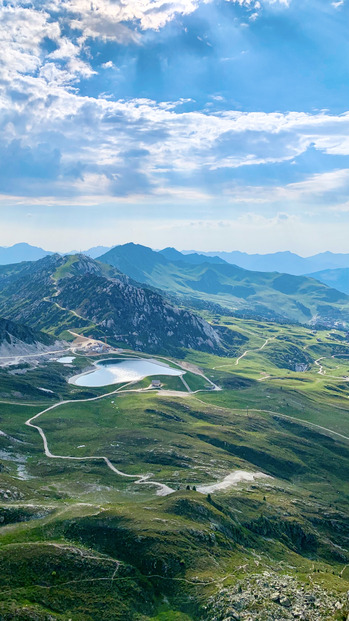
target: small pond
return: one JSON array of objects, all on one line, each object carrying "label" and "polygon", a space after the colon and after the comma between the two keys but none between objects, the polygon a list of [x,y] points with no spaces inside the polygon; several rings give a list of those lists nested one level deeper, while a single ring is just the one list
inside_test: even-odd
[{"label": "small pond", "polygon": [[153,359],[108,359],[96,363],[94,370],[70,378],[69,382],[75,385],[83,387],[100,387],[114,384],[140,380],[148,376],[158,376],[162,375],[171,376],[179,376],[184,374],[183,370],[171,367],[166,364]]},{"label": "small pond", "polygon": [[56,361],[62,364],[71,364],[75,358],[74,356],[65,356],[58,358]]}]

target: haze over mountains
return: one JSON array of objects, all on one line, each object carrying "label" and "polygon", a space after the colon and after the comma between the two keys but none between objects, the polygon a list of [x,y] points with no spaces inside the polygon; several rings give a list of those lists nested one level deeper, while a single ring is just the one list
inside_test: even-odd
[{"label": "haze over mountains", "polygon": [[[326,269],[349,267],[349,254],[333,253],[328,251],[307,257],[302,257],[289,251],[264,254],[250,254],[238,251],[226,252],[214,251],[216,252],[200,252],[200,254],[210,257],[215,256],[219,257],[229,263],[237,265],[246,269],[260,271],[275,271],[287,273],[295,275],[302,275]],[[193,251],[183,251],[183,255],[189,253]]]},{"label": "haze over mountains", "polygon": [[[307,257],[302,257],[289,251],[261,254],[250,254],[236,250],[231,252],[219,251],[212,251],[208,252],[199,250],[181,251],[169,247],[160,251],[163,255],[172,260],[183,260],[193,263],[201,263],[204,257],[218,263],[226,262],[253,271],[275,271],[297,275],[312,274],[316,272],[330,269],[349,268],[349,253],[335,253],[328,251],[320,253]],[[37,260],[54,252],[24,243],[19,243],[9,247],[0,247],[0,264],[4,265],[24,261]],[[84,254],[93,258],[97,258],[115,247],[97,246],[85,250],[73,250],[67,254]]]},{"label": "haze over mountains", "polygon": [[[318,279],[315,272],[312,277],[274,271],[249,270],[227,262],[221,257],[204,255],[197,253],[183,254],[173,248],[156,251],[139,244],[130,243],[114,247],[98,256],[98,262],[85,254],[71,255],[49,255],[35,262],[29,261],[0,267],[0,308],[8,318],[41,328],[49,325],[66,324],[67,318],[60,317],[62,310],[57,303],[76,314],[77,308],[79,319],[109,327],[117,323],[114,333],[126,334],[135,347],[136,339],[130,336],[135,330],[128,318],[130,313],[144,317],[141,341],[144,345],[151,304],[162,309],[158,332],[162,336],[158,339],[155,335],[153,321],[149,335],[149,343],[167,345],[176,340],[175,331],[166,328],[166,301],[160,299],[161,295],[174,296],[188,309],[207,304],[216,304],[233,312],[251,313],[267,319],[326,325],[346,325],[349,321],[349,297],[340,288],[345,288],[346,275],[342,276],[342,269],[334,270],[335,274],[322,273]],[[205,341],[215,342],[215,336],[203,336],[197,333],[191,345],[200,348]],[[122,305],[122,319],[116,320],[110,307],[110,286],[119,312]],[[42,322],[47,310],[47,299],[54,300],[55,315]],[[149,287],[159,291],[157,303],[153,297],[150,305],[147,291]],[[36,298],[35,313],[27,301]],[[61,270],[68,273],[69,279],[61,280]],[[121,305],[122,287],[127,294]],[[58,280],[60,284],[57,290],[51,287]],[[91,250],[96,253],[105,247],[97,247]],[[69,292],[69,301],[61,297]],[[190,333],[189,324],[184,341]],[[19,298],[27,300],[24,306]],[[130,284],[128,277],[136,282]]]},{"label": "haze over mountains", "polygon": [[[139,282],[182,296],[187,299],[216,303],[233,311],[239,310],[253,312],[267,318],[309,323],[320,322],[331,325],[338,321],[346,323],[349,318],[348,296],[313,279],[305,276],[297,276],[275,272],[264,272],[247,270],[211,257],[206,258],[199,255],[191,255],[187,263],[185,255],[177,254],[167,249],[161,252],[157,252],[138,244],[127,244],[116,247],[99,257],[99,261],[111,265]],[[169,260],[168,255],[175,258]]]},{"label": "haze over mountains", "polygon": [[349,268],[339,268],[335,269],[327,269],[308,275],[331,287],[335,288],[339,291],[349,294]]},{"label": "haze over mountains", "polygon": [[[17,263],[24,261],[35,261],[47,256],[54,254],[54,252],[39,247],[33,246],[24,242],[15,244],[9,247],[0,247],[0,265],[7,265]],[[82,252],[91,258],[95,258],[104,252],[108,251],[110,248],[103,246],[97,246]],[[64,254],[76,254],[79,252],[75,250]]]},{"label": "haze over mountains", "polygon": [[26,243],[17,243],[10,247],[0,247],[0,265],[12,264],[13,263],[18,263],[22,261],[35,261],[40,259],[48,255],[52,254],[52,252],[43,249]]}]

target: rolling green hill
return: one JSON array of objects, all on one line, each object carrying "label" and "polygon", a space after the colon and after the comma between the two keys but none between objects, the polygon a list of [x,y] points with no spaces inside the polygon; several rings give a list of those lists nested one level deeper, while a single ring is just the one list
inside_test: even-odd
[{"label": "rolling green hill", "polygon": [[314,278],[330,287],[332,287],[348,295],[349,295],[349,268],[339,268],[335,269],[329,269],[309,274],[309,277]]},{"label": "rolling green hill", "polygon": [[[349,345],[343,332],[213,315],[210,320],[243,337],[234,356],[191,350],[182,351],[185,360],[170,360],[170,365],[186,364],[188,384],[194,392],[183,392],[184,386],[164,380],[164,390],[148,390],[149,380],[128,386],[87,389],[67,383],[66,378],[89,368],[94,357],[78,353],[69,368],[51,361],[1,372],[0,384],[8,394],[1,394],[0,435],[0,612],[1,621],[224,621],[290,621],[303,618],[308,621],[346,621],[349,611],[347,595],[349,583],[349,426],[348,409]],[[78,257],[54,265],[53,282],[63,289],[83,276],[83,264]],[[25,422],[39,413],[33,424],[40,425],[52,454],[45,456],[42,436]],[[209,390],[200,370],[222,390]],[[99,265],[91,263],[88,268],[96,279]],[[297,364],[306,364],[306,371],[297,371]],[[244,475],[240,481],[230,481],[236,475]],[[109,459],[113,471],[101,456]],[[43,386],[53,392],[42,393]],[[136,352],[124,352],[128,358]]]},{"label": "rolling green hill", "polygon": [[[101,261],[113,266],[141,282],[188,297],[215,302],[227,308],[241,310],[245,309],[252,310],[264,317],[284,318],[303,323],[317,322],[333,325],[337,322],[345,324],[349,321],[349,300],[348,296],[309,277],[285,274],[251,271],[225,263],[206,263],[192,264],[179,261],[170,260],[163,254],[135,244],[127,244],[123,246],[117,246],[100,257]],[[167,255],[173,256],[172,252]]]}]

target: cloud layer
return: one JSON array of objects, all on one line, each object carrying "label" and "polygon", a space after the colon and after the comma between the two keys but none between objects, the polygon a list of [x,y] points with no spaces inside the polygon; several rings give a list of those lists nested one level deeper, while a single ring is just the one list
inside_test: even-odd
[{"label": "cloud layer", "polygon": [[[335,72],[329,64],[327,80],[333,79],[338,101],[344,105],[322,109],[307,105],[307,92],[301,88],[304,105],[293,110],[286,100],[298,94],[291,81],[301,86],[316,76],[318,56],[328,45],[330,36],[336,37],[338,56],[348,47],[341,27],[347,3],[330,3],[319,13],[315,0],[300,8],[285,0],[93,0],[36,0],[31,3],[14,1],[1,4],[0,35],[3,43],[0,52],[0,191],[2,205],[36,202],[56,204],[148,203],[191,202],[216,204],[219,218],[219,201],[242,208],[251,203],[258,209],[317,205],[319,209],[345,213],[349,186],[349,114],[345,107],[348,82],[344,65]],[[283,96],[283,74],[280,63],[289,68],[290,91]],[[325,100],[326,86],[319,80],[318,100]],[[305,19],[311,9],[317,26]],[[334,35],[329,34],[328,24],[333,24]]]}]

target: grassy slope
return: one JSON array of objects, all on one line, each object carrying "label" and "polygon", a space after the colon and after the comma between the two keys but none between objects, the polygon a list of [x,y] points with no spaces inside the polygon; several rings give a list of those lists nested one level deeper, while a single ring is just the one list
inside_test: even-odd
[{"label": "grassy slope", "polygon": [[[248,354],[236,364],[236,359],[212,356],[196,353],[188,356],[187,360],[206,368],[209,377],[224,387],[238,390],[225,390],[220,393],[208,393],[199,397],[206,402],[229,407],[252,408],[260,408],[282,413],[322,425],[349,436],[349,419],[348,406],[349,384],[345,378],[349,377],[349,359],[345,354],[349,349],[342,332],[334,331],[320,330],[315,333],[309,329],[296,326],[283,326],[236,319],[233,330],[241,329],[250,334],[250,340],[246,348],[251,348]],[[298,373],[289,368],[306,356],[309,369],[306,373]],[[258,351],[267,338],[272,339],[263,350]],[[319,373],[320,368],[319,364],[323,365],[324,374]],[[315,361],[323,357],[316,366]]]},{"label": "grassy slope", "polygon": [[251,308],[258,309],[261,314],[267,312],[305,323],[318,314],[324,319],[330,317],[332,321],[343,311],[347,321],[348,309],[348,299],[346,295],[328,287],[312,278],[269,272],[250,271],[231,264],[216,264],[204,263],[197,265],[188,264],[181,261],[172,263],[164,258],[161,254],[144,247],[130,244],[112,249],[99,259],[114,266],[138,281],[185,296],[206,300],[220,304],[224,307],[236,309]]},{"label": "grassy slope", "polygon": [[[96,402],[64,405],[40,417],[52,452],[74,456],[107,455],[117,467],[129,473],[152,472],[151,478],[181,489],[167,498],[158,498],[152,485],[138,485],[109,471],[103,462],[50,460],[43,456],[41,437],[23,423],[43,407],[32,394],[32,406],[1,404],[0,429],[12,437],[0,436],[2,488],[10,490],[10,498],[1,497],[0,566],[7,568],[1,572],[0,616],[4,619],[70,619],[82,621],[115,619],[147,621],[208,619],[202,609],[208,597],[215,594],[219,585],[215,581],[225,577],[224,587],[246,580],[251,572],[280,570],[290,572],[308,589],[315,581],[338,596],[348,588],[347,562],[349,509],[347,482],[349,474],[349,442],[295,422],[259,410],[271,410],[320,424],[348,435],[347,383],[340,377],[349,371],[349,358],[331,358],[332,353],[348,351],[340,332],[313,332],[304,328],[241,320],[215,319],[249,337],[249,353],[236,364],[236,359],[188,351],[186,361],[198,365],[225,389],[180,397],[162,395],[154,392],[113,395]],[[219,480],[237,467],[251,471],[261,470],[274,477],[213,494],[211,500],[185,487]],[[289,344],[310,356],[310,369],[305,374],[289,370]],[[62,383],[55,388],[58,396],[80,396],[83,392]],[[41,385],[43,370],[27,371],[33,384]],[[203,380],[192,373],[185,376],[193,390]],[[323,356],[325,375],[320,375],[314,360]],[[325,619],[342,619],[332,608]],[[167,387],[174,389],[180,380],[171,377]],[[51,366],[61,374],[76,372]],[[275,338],[257,352],[267,338]],[[77,358],[76,365],[81,368],[86,362]],[[26,375],[15,380],[24,383]]]},{"label": "grassy slope", "polygon": [[349,295],[349,268],[337,268],[335,269],[330,269],[324,270],[310,274],[311,277],[316,279],[322,282],[328,286],[333,287],[342,292]]}]

